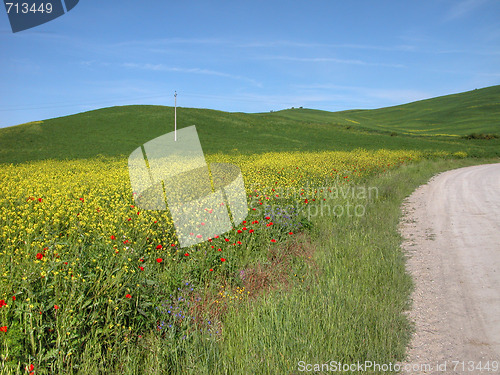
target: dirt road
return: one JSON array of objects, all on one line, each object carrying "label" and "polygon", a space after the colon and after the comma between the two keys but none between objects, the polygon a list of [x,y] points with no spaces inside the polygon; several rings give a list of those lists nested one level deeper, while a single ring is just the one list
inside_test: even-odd
[{"label": "dirt road", "polygon": [[480,361],[483,367],[489,361],[491,366],[495,360],[500,367],[500,164],[491,164],[458,169],[439,174],[415,191],[404,203],[401,232],[405,239],[403,247],[408,257],[407,269],[414,279],[413,308],[409,315],[415,323],[415,332],[408,352],[409,357],[405,365],[412,365],[412,370],[401,372],[416,374],[500,374],[500,368],[496,372],[479,369]]}]

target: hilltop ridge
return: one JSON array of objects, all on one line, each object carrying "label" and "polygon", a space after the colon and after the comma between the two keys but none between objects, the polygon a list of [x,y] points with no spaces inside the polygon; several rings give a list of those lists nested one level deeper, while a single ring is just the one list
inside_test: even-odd
[{"label": "hilltop ridge", "polygon": [[[409,149],[453,152],[462,151],[472,155],[499,155],[500,140],[465,140],[460,137],[473,132],[500,134],[500,85],[477,90],[414,102],[397,106],[371,110],[356,110],[333,112],[305,109],[292,109],[266,113],[231,113],[208,109],[178,108],[178,129],[195,124],[205,153],[262,153],[270,151],[308,151],[368,149]],[[111,156],[127,156],[137,147],[154,138],[173,130],[174,109],[170,107],[146,105],[131,105],[106,108],[0,129],[0,162],[17,163],[31,160],[92,158],[98,155]]]}]

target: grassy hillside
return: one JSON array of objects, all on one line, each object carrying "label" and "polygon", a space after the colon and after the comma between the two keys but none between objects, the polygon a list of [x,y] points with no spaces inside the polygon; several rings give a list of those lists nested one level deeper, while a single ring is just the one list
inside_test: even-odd
[{"label": "grassy hillside", "polygon": [[500,134],[500,85],[481,89],[419,101],[407,104],[373,110],[354,110],[331,113],[332,112],[309,110],[288,110],[278,112],[281,116],[310,121],[328,123],[334,123],[357,127],[409,135],[417,135],[458,137],[472,133],[495,133]]},{"label": "grassy hillside", "polygon": [[[300,109],[258,114],[230,113],[204,109],[178,108],[178,128],[196,124],[204,152],[208,154],[223,153],[253,154],[271,151],[318,151],[351,150],[356,148],[375,149],[406,149],[454,152],[463,151],[470,155],[483,156],[499,155],[500,140],[464,140],[458,136],[475,132],[498,133],[500,113],[500,85],[489,88],[417,102],[399,106],[374,110],[358,110],[332,113],[323,111]],[[108,156],[127,155],[140,145],[156,137],[173,130],[173,107],[138,105],[106,108],[73,115],[0,129],[0,162],[17,163],[29,160],[90,158],[99,154]],[[455,136],[443,136],[438,134],[450,134]]]}]

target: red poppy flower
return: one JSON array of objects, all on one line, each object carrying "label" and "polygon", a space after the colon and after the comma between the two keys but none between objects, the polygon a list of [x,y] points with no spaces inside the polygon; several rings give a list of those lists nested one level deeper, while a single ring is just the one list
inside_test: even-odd
[{"label": "red poppy flower", "polygon": [[268,220],[271,218],[268,216],[266,216],[265,219]]},{"label": "red poppy flower", "polygon": [[16,299],[16,297],[14,296],[12,296],[12,300],[15,301]]},{"label": "red poppy flower", "polygon": [[304,202],[305,203],[306,203],[307,205],[308,201],[306,198]]},{"label": "red poppy flower", "polygon": [[0,308],[7,305],[5,301],[6,300],[0,300]]},{"label": "red poppy flower", "polygon": [[162,244],[158,245],[157,244],[156,249],[162,249],[162,245],[160,245]]},{"label": "red poppy flower", "polygon": [[159,263],[160,263],[164,260],[162,258],[158,258],[155,260]]},{"label": "red poppy flower", "polygon": [[54,309],[57,309],[55,310],[59,309],[59,306],[58,305],[54,305]]},{"label": "red poppy flower", "polygon": [[0,332],[7,332],[7,326],[3,326],[1,327],[0,328]]},{"label": "red poppy flower", "polygon": [[113,240],[114,240],[117,238],[113,235],[112,235],[109,237]]},{"label": "red poppy flower", "polygon": [[225,262],[227,260],[224,258],[219,259],[223,262]]},{"label": "red poppy flower", "polygon": [[40,260],[43,258],[43,254],[41,253],[37,253],[36,257],[39,261]]},{"label": "red poppy flower", "polygon": [[271,239],[271,242],[275,243],[277,241],[275,239]]},{"label": "red poppy flower", "polygon": [[248,231],[250,232],[248,233],[253,233],[255,231],[252,229]]},{"label": "red poppy flower", "polygon": [[209,269],[209,271],[213,271],[213,269]]},{"label": "red poppy flower", "polygon": [[41,202],[44,200],[42,198],[38,198],[38,201]]},{"label": "red poppy flower", "polygon": [[229,239],[227,238],[224,239],[226,240],[224,241],[229,242]]},{"label": "red poppy flower", "polygon": [[144,267],[140,266],[139,267],[141,271],[144,271]]},{"label": "red poppy flower", "polygon": [[126,240],[122,242],[125,244],[129,243],[129,240]]},{"label": "red poppy flower", "polygon": [[129,299],[133,298],[132,297],[130,294],[126,294],[126,296],[125,297]]},{"label": "red poppy flower", "polygon": [[142,259],[139,259],[140,262],[144,262],[144,259],[140,258]]},{"label": "red poppy flower", "polygon": [[29,372],[30,370],[30,372],[34,370],[34,365],[32,364],[31,363],[28,369]]},{"label": "red poppy flower", "polygon": [[293,235],[293,232],[289,232],[289,235]]},{"label": "red poppy flower", "polygon": [[189,257],[189,253],[185,252],[187,253],[183,254],[187,257],[188,255]]}]

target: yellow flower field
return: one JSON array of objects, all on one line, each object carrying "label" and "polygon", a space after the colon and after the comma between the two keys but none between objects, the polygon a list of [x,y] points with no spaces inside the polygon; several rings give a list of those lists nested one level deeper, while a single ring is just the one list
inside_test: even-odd
[{"label": "yellow flower field", "polygon": [[[357,150],[352,152],[279,153],[245,156],[211,155],[206,158],[208,163],[230,163],[238,166],[242,172],[248,197],[249,215],[243,223],[230,232],[189,248],[179,248],[172,221],[167,211],[144,211],[135,206],[130,186],[126,159],[101,157],[89,160],[32,162],[18,165],[2,165],[0,169],[0,314],[0,348],[10,353],[11,360],[25,363],[70,360],[82,354],[84,340],[97,339],[100,345],[110,350],[140,337],[142,332],[155,328],[177,339],[184,336],[189,317],[178,315],[159,318],[160,310],[156,309],[164,300],[181,292],[181,286],[188,282],[193,290],[183,291],[185,299],[193,298],[197,290],[218,277],[235,278],[239,270],[265,254],[266,249],[301,231],[299,208],[292,216],[270,217],[265,208],[270,204],[292,203],[298,207],[306,206],[316,187],[326,184],[357,184],[366,177],[424,157],[420,152],[383,150],[375,151]],[[219,295],[217,300],[242,300],[246,294],[242,286]],[[300,191],[300,195],[279,196],[291,191]]]}]

